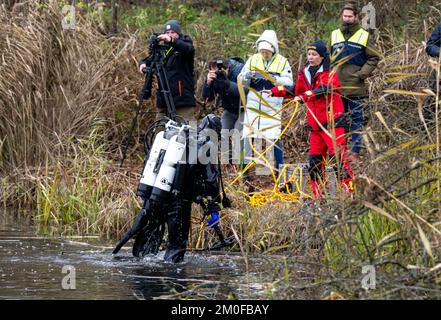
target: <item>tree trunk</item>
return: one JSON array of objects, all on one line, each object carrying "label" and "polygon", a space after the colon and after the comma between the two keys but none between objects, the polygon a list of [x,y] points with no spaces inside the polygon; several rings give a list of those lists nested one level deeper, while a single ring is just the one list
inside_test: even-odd
[{"label": "tree trunk", "polygon": [[18,0],[1,0],[0,3],[1,5],[5,5],[5,8],[9,10],[11,10],[11,9]]},{"label": "tree trunk", "polygon": [[112,0],[111,3],[112,15],[112,19],[110,31],[110,34],[117,34],[118,30],[117,29],[117,11],[118,5],[117,0]]}]

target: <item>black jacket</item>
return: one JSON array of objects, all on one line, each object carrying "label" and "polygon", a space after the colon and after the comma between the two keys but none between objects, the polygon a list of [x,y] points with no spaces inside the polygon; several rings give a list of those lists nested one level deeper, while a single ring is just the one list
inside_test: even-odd
[{"label": "black jacket", "polygon": [[[194,65],[195,49],[192,40],[189,36],[183,36],[167,44],[172,48],[166,58],[165,70],[173,99],[175,107],[193,107],[196,105],[194,83]],[[157,93],[157,107],[161,109],[166,107],[161,94]],[[144,63],[149,66],[149,57],[148,57],[140,61],[140,65]]]},{"label": "black jacket", "polygon": [[[426,51],[429,56],[436,58],[438,58],[440,54],[441,38],[441,24],[438,24],[427,42]],[[432,75],[431,81],[432,85],[432,90],[436,93],[437,91],[440,95],[441,93],[441,82],[437,84],[436,77],[436,73],[435,71]]]},{"label": "black jacket", "polygon": [[202,93],[203,98],[208,98],[208,101],[212,101],[217,93],[220,97],[222,107],[232,113],[237,114],[239,113],[240,101],[240,96],[237,84],[237,77],[240,73],[244,65],[244,64],[234,60],[230,59],[230,71],[226,79],[220,80],[216,79],[209,87],[205,81],[203,88]]},{"label": "black jacket", "polygon": [[427,54],[432,57],[439,57],[440,53],[441,39],[441,24],[438,24],[427,42],[426,51]]}]

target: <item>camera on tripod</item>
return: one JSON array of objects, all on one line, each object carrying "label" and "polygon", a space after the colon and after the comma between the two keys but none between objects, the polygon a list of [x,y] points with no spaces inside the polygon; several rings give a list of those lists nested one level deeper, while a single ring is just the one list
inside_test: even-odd
[{"label": "camera on tripod", "polygon": [[158,36],[161,34],[156,32],[152,34],[149,39],[149,46],[151,49],[157,46],[159,46],[160,42],[160,39],[159,41]]},{"label": "camera on tripod", "polygon": [[170,91],[170,87],[167,79],[167,75],[165,71],[164,66],[169,56],[167,53],[171,47],[167,44],[163,44],[159,37],[162,33],[153,33],[148,40],[149,50],[149,57],[143,60],[146,67],[141,70],[145,75],[145,80],[142,98],[146,100],[150,98],[152,93],[152,80],[154,75],[156,76],[159,86],[163,101],[165,101],[168,118],[174,120],[176,115],[176,111]]}]

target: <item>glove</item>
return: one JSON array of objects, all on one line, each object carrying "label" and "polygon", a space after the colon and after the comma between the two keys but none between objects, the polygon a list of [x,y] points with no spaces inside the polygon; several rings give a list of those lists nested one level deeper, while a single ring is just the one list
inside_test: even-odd
[{"label": "glove", "polygon": [[255,72],[253,71],[249,71],[245,73],[243,77],[243,81],[247,82],[252,80],[254,78],[255,74]]},{"label": "glove", "polygon": [[212,212],[208,217],[208,224],[209,228],[214,229],[217,225],[218,227],[219,221],[219,215],[221,215],[217,212]]},{"label": "glove", "polygon": [[256,75],[252,78],[255,80],[265,79],[264,80],[266,79],[260,72],[256,71],[255,74]]}]

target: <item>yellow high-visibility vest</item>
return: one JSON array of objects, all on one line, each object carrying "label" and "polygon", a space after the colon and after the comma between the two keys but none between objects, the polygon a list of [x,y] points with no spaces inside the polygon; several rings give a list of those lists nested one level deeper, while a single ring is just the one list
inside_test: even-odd
[{"label": "yellow high-visibility vest", "polygon": [[[361,27],[352,37],[348,39],[348,42],[350,42],[358,44],[364,47],[366,47],[368,42],[369,37],[369,33],[363,29]],[[340,29],[339,29],[332,31],[332,35],[331,46],[333,46],[336,44],[341,43],[346,41],[342,32]]]},{"label": "yellow high-visibility vest", "polygon": [[337,62],[342,59],[349,56],[347,63],[362,66],[367,62],[366,52],[366,48],[368,43],[369,37],[369,33],[361,28],[347,40],[345,40],[344,36],[340,29],[334,30],[331,36],[331,54],[336,57],[334,62]]},{"label": "yellow high-visibility vest", "polygon": [[287,64],[287,59],[279,54],[276,53],[267,67],[265,67],[264,59],[260,53],[256,53],[251,57],[250,66],[250,70],[252,71],[261,70],[265,71],[269,73],[281,74],[285,68],[286,62]]}]

